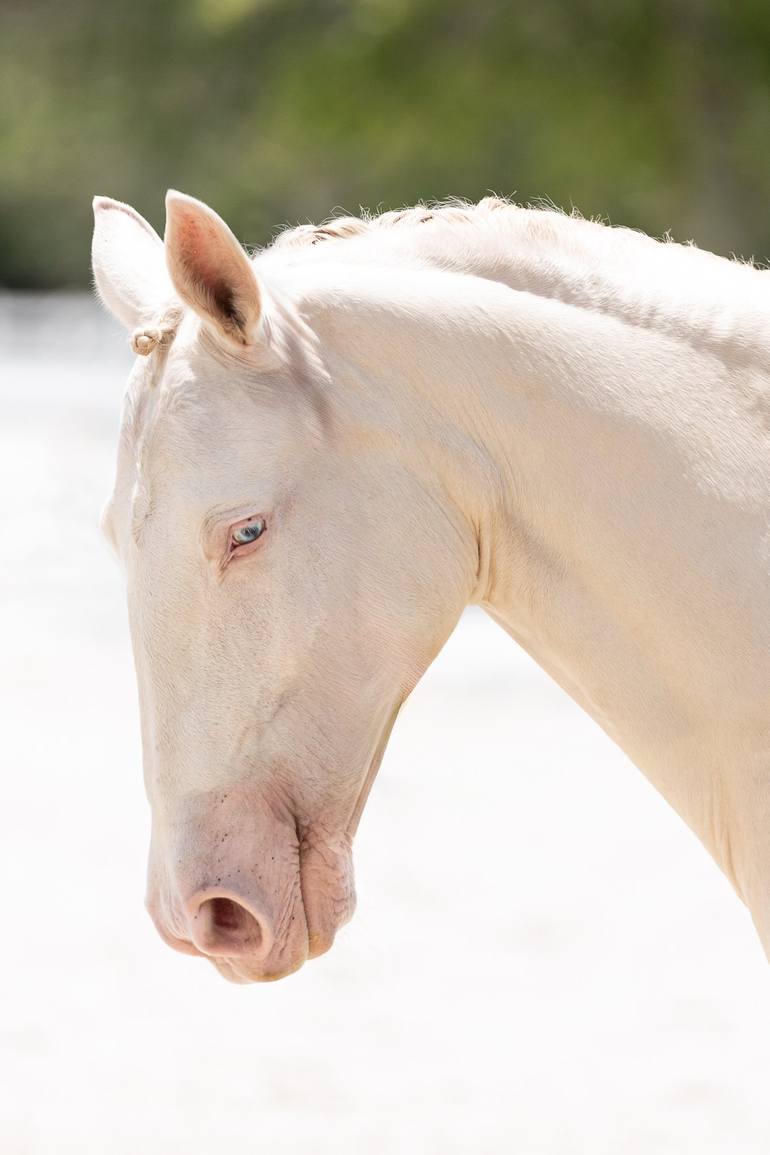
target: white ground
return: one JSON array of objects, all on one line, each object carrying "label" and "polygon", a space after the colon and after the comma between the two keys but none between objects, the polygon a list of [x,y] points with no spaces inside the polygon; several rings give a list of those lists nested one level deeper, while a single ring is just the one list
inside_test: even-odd
[{"label": "white ground", "polygon": [[6,1155],[216,1155],[221,1152],[332,1155],[490,1155],[766,1155],[770,1149],[770,972],[745,912],[693,836],[594,725],[488,619],[468,614],[399,721],[357,838],[359,911],[330,954],[281,984],[229,987],[207,963],[173,954],[157,938],[142,908],[147,815],[141,784],[135,698],[119,572],[97,534],[97,516],[110,484],[119,399],[129,358],[121,336],[88,302],[42,300],[34,306],[0,299],[0,399],[2,726],[0,1041],[0,1153]]}]

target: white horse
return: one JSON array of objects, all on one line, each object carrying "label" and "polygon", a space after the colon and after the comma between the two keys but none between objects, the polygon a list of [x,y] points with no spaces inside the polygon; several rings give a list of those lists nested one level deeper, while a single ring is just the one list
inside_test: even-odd
[{"label": "white horse", "polygon": [[125,567],[141,706],[146,783],[153,813],[148,905],[163,939],[181,951],[208,956],[228,978],[243,981],[281,977],[326,949],[354,907],[350,843],[399,707],[446,640],[466,604],[478,603],[549,672],[630,756],[699,836],[750,909],[766,952],[770,939],[770,278],[752,267],[620,229],[492,200],[295,229],[250,260],[222,219],[200,202],[173,191],[168,197],[165,243],[131,207],[98,197],[92,262],[100,297],[130,331],[138,358],[128,386],[114,494],[103,524]]}]

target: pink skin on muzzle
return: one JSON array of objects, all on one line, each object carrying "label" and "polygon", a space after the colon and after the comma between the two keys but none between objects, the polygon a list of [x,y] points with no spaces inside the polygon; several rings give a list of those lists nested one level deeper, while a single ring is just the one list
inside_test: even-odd
[{"label": "pink skin on muzzle", "polygon": [[340,926],[351,918],[355,905],[350,836],[343,825],[330,820],[298,821],[285,803],[269,803],[249,785],[240,785],[213,790],[182,800],[155,818],[150,854],[147,907],[164,942],[183,952],[208,957],[226,978],[241,982],[274,980],[294,972],[307,960],[329,949]]}]

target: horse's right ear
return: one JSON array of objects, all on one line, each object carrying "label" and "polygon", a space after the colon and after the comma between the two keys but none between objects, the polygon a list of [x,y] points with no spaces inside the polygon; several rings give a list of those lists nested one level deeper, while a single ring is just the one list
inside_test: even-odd
[{"label": "horse's right ear", "polygon": [[131,331],[148,321],[174,296],[166,266],[163,242],[151,226],[130,206],[106,197],[95,197],[93,203],[95,221],[92,248],[92,268],[97,291],[109,311]]}]

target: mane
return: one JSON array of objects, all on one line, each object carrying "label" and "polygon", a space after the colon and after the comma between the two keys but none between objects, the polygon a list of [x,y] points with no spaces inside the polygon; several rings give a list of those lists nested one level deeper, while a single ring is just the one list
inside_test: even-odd
[{"label": "mane", "polygon": [[723,257],[698,247],[693,239],[678,243],[669,231],[658,239],[636,228],[614,225],[600,216],[586,217],[574,206],[568,213],[547,199],[521,204],[498,196],[488,196],[475,203],[457,198],[377,213],[361,209],[361,216],[333,215],[320,224],[307,223],[283,228],[266,248],[256,252],[255,256],[306,249],[324,242],[349,240],[355,238],[385,236],[393,230],[404,232],[432,222],[439,226],[450,226],[454,235],[467,234],[467,227],[484,226],[491,223],[501,226],[524,225],[530,233],[543,239],[560,235],[565,241],[590,238],[593,244],[616,248],[620,246],[629,250],[672,250],[692,261],[718,262],[721,266],[762,272],[766,269],[752,257]]},{"label": "mane", "polygon": [[420,204],[411,207],[374,214],[363,209],[359,217],[348,215],[332,216],[320,225],[304,224],[283,229],[274,239],[269,247],[273,249],[300,248],[315,245],[323,241],[345,239],[392,228],[413,226],[435,220],[452,224],[466,224],[476,222],[485,215],[502,210],[516,210],[520,207],[503,198],[489,196],[475,203],[454,198],[432,204]]},{"label": "mane", "polygon": [[[324,222],[283,228],[266,248],[252,252],[255,263],[266,268],[328,260],[432,266],[501,281],[514,288],[621,317],[632,324],[681,334],[683,326],[712,347],[748,353],[750,346],[767,355],[766,317],[770,307],[770,276],[752,260],[722,257],[698,248],[693,241],[678,243],[668,234],[659,240],[637,230],[582,216],[578,211],[564,212],[550,203],[518,204],[497,196],[488,196],[476,203],[455,199],[374,214],[332,216]],[[133,335],[134,350],[143,356],[172,340],[182,311],[173,309]]]},{"label": "mane", "polygon": [[615,317],[637,327],[659,331],[707,347],[721,356],[766,360],[770,352],[767,318],[770,311],[770,275],[751,261],[723,257],[698,248],[693,241],[678,243],[668,234],[659,240],[637,230],[562,211],[549,203],[520,205],[494,195],[475,203],[456,200],[361,216],[336,216],[319,225],[306,224],[286,229],[254,257],[258,264],[295,266],[318,261],[429,266],[501,282],[515,289]]}]

